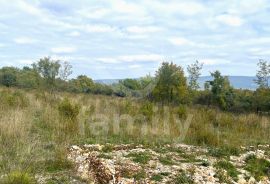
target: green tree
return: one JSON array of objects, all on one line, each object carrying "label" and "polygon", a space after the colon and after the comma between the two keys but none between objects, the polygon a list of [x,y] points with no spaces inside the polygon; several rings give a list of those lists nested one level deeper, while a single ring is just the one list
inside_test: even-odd
[{"label": "green tree", "polygon": [[226,110],[233,106],[234,102],[234,95],[233,88],[232,88],[228,79],[228,77],[223,77],[219,71],[216,71],[210,74],[214,78],[213,81],[210,81],[211,91],[214,103],[216,104],[223,109]]},{"label": "green tree", "polygon": [[18,79],[18,86],[24,88],[28,88],[35,89],[39,87],[41,81],[41,77],[39,75],[34,69],[27,67],[22,67],[24,68],[20,71]]},{"label": "green tree", "polygon": [[155,77],[157,81],[156,86],[153,91],[152,95],[153,95],[154,100],[163,102],[168,103],[176,102],[177,103],[182,103],[186,101],[187,93],[187,88],[186,77],[184,76],[184,72],[182,68],[183,67],[178,66],[175,64],[167,62],[163,62],[161,67],[158,70]]},{"label": "green tree", "polygon": [[57,78],[59,74],[59,70],[61,66],[59,60],[54,60],[49,57],[45,57],[43,58],[42,58],[37,62],[33,64],[32,65],[33,69],[38,72],[43,79],[44,79],[46,86],[52,90],[54,89],[56,81],[56,77]]},{"label": "green tree", "polygon": [[90,93],[94,88],[94,83],[92,79],[84,75],[82,75],[78,76],[75,80],[74,78],[71,82],[71,84],[72,82],[76,90],[77,91],[85,93]]},{"label": "green tree", "polygon": [[17,83],[17,78],[19,73],[19,69],[18,69],[14,67],[3,67],[0,71],[0,80],[1,84],[7,87],[15,86]]},{"label": "green tree", "polygon": [[189,84],[188,86],[190,90],[194,90],[195,91],[199,89],[200,87],[198,81],[199,78],[201,74],[201,69],[202,71],[203,64],[198,62],[197,60],[195,63],[188,66],[187,69],[189,76]]},{"label": "green tree", "polygon": [[269,88],[270,72],[270,63],[268,63],[268,62],[264,60],[260,60],[257,65],[258,65],[259,68],[256,75],[257,79],[255,81],[259,87],[260,88]]},{"label": "green tree", "polygon": [[135,79],[123,79],[125,80],[121,80],[118,82],[127,88],[133,90],[137,90],[141,88],[139,81]]}]

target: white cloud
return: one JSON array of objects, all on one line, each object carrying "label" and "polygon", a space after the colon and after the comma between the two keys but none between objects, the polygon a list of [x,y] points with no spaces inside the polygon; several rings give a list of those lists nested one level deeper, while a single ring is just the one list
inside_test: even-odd
[{"label": "white cloud", "polygon": [[111,3],[112,9],[117,12],[120,13],[125,13],[129,14],[136,13],[136,14],[144,12],[143,11],[143,7],[138,5],[134,3],[129,2],[121,0],[114,0],[110,1]]},{"label": "white cloud", "polygon": [[158,32],[162,30],[160,27],[152,26],[128,26],[126,30],[131,33],[142,34],[147,33],[151,33]]},{"label": "white cloud", "polygon": [[181,37],[175,37],[173,38],[169,38],[169,42],[174,45],[182,46],[183,45],[194,45],[195,43],[185,38]]},{"label": "white cloud", "polygon": [[229,60],[216,58],[213,58],[209,59],[204,59],[198,60],[205,65],[214,65],[227,64],[231,63]]},{"label": "white cloud", "polygon": [[161,62],[164,57],[162,55],[156,54],[139,54],[137,55],[124,55],[115,57],[107,58],[109,57],[103,58],[97,58],[97,60],[102,62],[105,63],[113,63],[130,62],[141,62],[145,61],[154,62]]},{"label": "white cloud", "polygon": [[252,48],[248,50],[250,51],[249,52],[253,55],[259,57],[263,57],[268,56],[269,58],[270,53],[270,49],[268,48]]},{"label": "white cloud", "polygon": [[1,43],[0,42],[0,47],[4,47],[6,45]]},{"label": "white cloud", "polygon": [[85,18],[94,19],[100,19],[107,15],[111,12],[109,9],[103,8],[94,8],[96,9],[88,8],[83,8],[85,9],[81,9],[76,12],[81,16]]},{"label": "white cloud", "polygon": [[73,31],[69,33],[68,36],[75,37],[76,37],[80,36],[80,32],[76,31]]},{"label": "white cloud", "polygon": [[222,45],[212,45],[203,43],[195,42],[191,40],[187,39],[183,37],[171,37],[173,38],[169,38],[168,41],[172,44],[178,46],[190,46],[200,48],[213,48],[222,47],[226,46],[224,44]]},{"label": "white cloud", "polygon": [[33,5],[33,3],[31,4],[24,1],[16,1],[18,2],[14,3],[19,9],[29,14],[38,16],[42,16],[42,14],[41,9],[40,9]]},{"label": "white cloud", "polygon": [[142,68],[142,66],[140,65],[130,65],[129,68],[134,69],[138,68]]},{"label": "white cloud", "polygon": [[15,43],[20,44],[32,44],[38,41],[32,38],[26,37],[17,37],[19,38],[15,38],[14,41]]},{"label": "white cloud", "polygon": [[226,14],[222,14],[224,15],[220,15],[216,17],[216,20],[219,22],[229,26],[237,27],[243,25],[244,21],[239,17],[234,15]]},{"label": "white cloud", "polygon": [[83,27],[81,28],[88,32],[93,33],[98,33],[113,32],[117,30],[117,29],[118,28],[107,25],[88,25],[90,24],[86,25]]},{"label": "white cloud", "polygon": [[56,54],[57,54],[72,53],[76,51],[77,49],[74,47],[54,47],[56,48],[52,48],[51,51]]},{"label": "white cloud", "polygon": [[16,61],[19,62],[17,63],[29,65],[33,63],[35,61],[28,59],[21,59]]},{"label": "white cloud", "polygon": [[238,44],[242,46],[246,46],[253,45],[251,46],[265,44],[270,44],[270,37],[259,37],[255,38],[249,38],[239,42]]},{"label": "white cloud", "polygon": [[206,11],[206,7],[202,4],[197,2],[185,1],[187,2],[181,1],[168,2],[166,1],[160,2],[156,1],[154,2],[150,1],[149,3],[148,1],[148,6],[154,8],[155,11],[162,14],[166,13],[167,14],[180,14],[188,16],[196,15],[197,14]]}]

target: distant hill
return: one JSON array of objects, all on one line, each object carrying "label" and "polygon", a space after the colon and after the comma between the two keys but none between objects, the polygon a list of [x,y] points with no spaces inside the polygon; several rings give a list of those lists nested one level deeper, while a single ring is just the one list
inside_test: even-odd
[{"label": "distant hill", "polygon": [[[247,89],[254,90],[258,87],[257,86],[254,82],[255,77],[249,76],[229,76],[229,79],[231,84],[234,88],[241,89]],[[101,79],[99,80],[95,80],[96,82],[105,84],[109,84],[118,83],[120,79]],[[213,80],[211,76],[203,76],[199,78],[200,87],[202,88],[204,87],[204,83],[207,81]]]}]

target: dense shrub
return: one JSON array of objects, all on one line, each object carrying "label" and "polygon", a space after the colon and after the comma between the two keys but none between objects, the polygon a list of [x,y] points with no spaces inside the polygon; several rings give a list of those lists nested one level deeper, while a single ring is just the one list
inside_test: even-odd
[{"label": "dense shrub", "polygon": [[187,111],[185,106],[183,105],[179,105],[179,107],[177,109],[177,113],[179,117],[179,118],[184,119],[187,117]]},{"label": "dense shrub", "polygon": [[16,171],[12,172],[6,177],[4,179],[1,183],[6,184],[35,184],[36,182],[28,173],[19,171]]},{"label": "dense shrub", "polygon": [[80,109],[78,105],[77,104],[73,105],[69,100],[70,99],[65,98],[63,101],[62,100],[58,106],[58,110],[61,116],[68,119],[72,120],[76,120],[77,117],[79,113],[79,109]]},{"label": "dense shrub", "polygon": [[0,103],[1,101],[0,108],[2,105],[2,108],[7,107],[19,108],[23,108],[29,105],[29,100],[24,93],[17,91],[14,92],[9,90],[5,90],[0,92]]},{"label": "dense shrub", "polygon": [[145,116],[146,120],[151,120],[153,116],[154,113],[153,108],[153,104],[150,102],[144,102],[141,107],[140,109],[140,113],[144,116]]}]

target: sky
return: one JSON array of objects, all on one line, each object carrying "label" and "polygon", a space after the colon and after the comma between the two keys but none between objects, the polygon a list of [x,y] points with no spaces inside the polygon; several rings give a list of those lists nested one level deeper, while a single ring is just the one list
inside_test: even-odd
[{"label": "sky", "polygon": [[94,79],[109,79],[136,78],[149,74],[153,75],[163,61],[172,61],[186,69],[187,65],[193,63],[197,60],[204,64],[202,75],[206,75],[215,70],[219,70],[225,75],[252,76],[256,75],[256,65],[259,59],[268,60],[270,55],[270,0],[146,0],[34,0],[0,0],[0,66],[14,66],[18,67],[27,66],[45,56],[51,56],[51,58],[70,62],[73,67],[73,77],[81,74],[89,76]]}]

